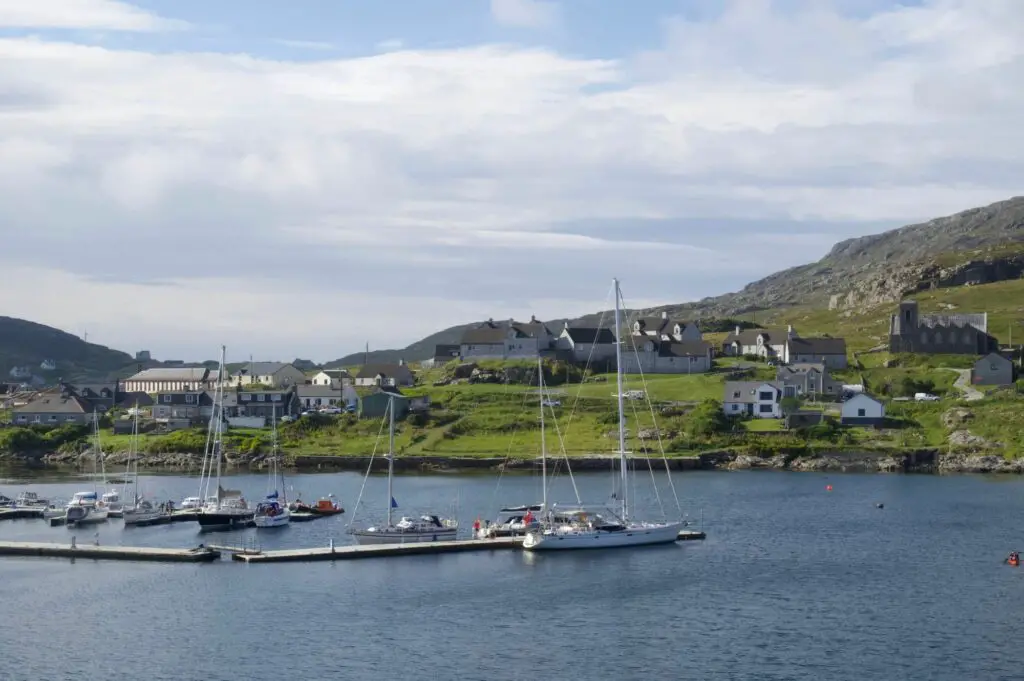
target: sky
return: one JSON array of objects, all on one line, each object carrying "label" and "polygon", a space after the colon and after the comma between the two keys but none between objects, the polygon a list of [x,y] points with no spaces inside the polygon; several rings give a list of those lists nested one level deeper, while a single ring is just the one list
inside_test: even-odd
[{"label": "sky", "polygon": [[231,358],[330,360],[358,350],[400,347],[448,326],[489,318],[562,318],[608,309],[610,279],[618,276],[630,308],[682,302],[736,290],[756,278],[824,256],[834,242],[1019,195],[1024,178],[1024,15],[1017,0],[643,0],[294,0],[0,0],[0,313],[48,324],[125,351],[150,350],[156,358],[195,360],[213,358],[224,343]]}]

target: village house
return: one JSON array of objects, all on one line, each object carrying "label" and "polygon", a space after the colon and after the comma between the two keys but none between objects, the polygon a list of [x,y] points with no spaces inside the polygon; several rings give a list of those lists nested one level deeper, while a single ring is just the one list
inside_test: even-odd
[{"label": "village house", "polygon": [[793,387],[797,396],[826,401],[833,401],[838,400],[842,392],[842,382],[831,377],[828,367],[822,363],[800,363],[778,367],[776,374],[776,381],[787,387]]},{"label": "village house", "polygon": [[975,385],[989,385],[1002,386],[1011,385],[1016,379],[1016,375],[1014,363],[1003,355],[996,352],[992,352],[975,361],[971,373],[971,383]]},{"label": "village house", "polygon": [[421,362],[421,366],[428,369],[442,366],[452,361],[458,360],[460,356],[460,344],[436,344],[433,356]]},{"label": "village house", "polygon": [[503,323],[497,323],[490,319],[479,326],[465,331],[460,342],[460,357],[464,360],[492,359],[497,360],[522,359],[535,359],[548,353],[553,349],[555,338],[547,326],[532,316],[530,322],[517,322],[511,319]]},{"label": "village house", "polygon": [[384,386],[412,386],[415,381],[414,376],[404,360],[399,360],[398,364],[390,364],[384,363],[364,365],[356,375],[355,385],[364,387],[377,385]]},{"label": "village house", "polygon": [[916,301],[908,300],[900,303],[897,313],[890,317],[889,351],[895,353],[963,354],[985,355],[998,349],[998,341],[987,333],[987,313],[943,314],[931,314],[921,315]]},{"label": "village house", "polygon": [[566,321],[564,327],[556,342],[556,347],[571,354],[572,361],[580,365],[614,362],[616,346],[614,333],[611,329],[594,327],[571,327]]},{"label": "village house", "polygon": [[241,390],[225,391],[223,404],[225,416],[229,419],[244,418],[262,419],[262,423],[253,427],[263,427],[274,419],[280,420],[284,416],[292,416],[297,412],[298,402],[294,388],[283,390],[270,390],[248,391]]},{"label": "village house", "polygon": [[12,422],[17,425],[30,425],[34,424],[54,426],[58,426],[71,424],[80,425],[91,423],[97,410],[95,406],[88,401],[67,391],[55,391],[40,394],[24,405],[14,408],[12,416]]},{"label": "village house", "polygon": [[661,315],[656,317],[642,317],[635,320],[632,325],[631,331],[634,336],[648,336],[665,341],[692,342],[702,341],[703,335],[696,321],[674,321],[669,319],[667,312],[662,311]]},{"label": "village house", "polygon": [[728,381],[724,387],[723,410],[727,416],[750,416],[756,418],[781,418],[783,414],[781,404],[783,397],[796,396],[792,390],[786,390],[782,382]]},{"label": "village house", "polygon": [[306,378],[303,372],[289,363],[275,362],[251,362],[241,366],[238,370],[231,374],[230,383],[232,387],[239,385],[243,386],[257,384],[273,388],[286,388],[291,386],[304,384]]},{"label": "village house", "polygon": [[380,389],[363,396],[359,401],[358,414],[360,418],[380,418],[384,417],[393,399],[396,420],[402,420],[410,412],[410,400],[399,392]]},{"label": "village house", "polygon": [[343,384],[352,384],[352,378],[349,372],[344,369],[324,369],[315,374],[310,380],[310,385],[321,386],[329,386],[336,389]]},{"label": "village house", "polygon": [[764,328],[746,329],[736,326],[734,331],[727,336],[723,342],[722,349],[724,355],[731,356],[755,356],[773,360],[784,357],[786,341],[791,337],[795,337],[796,333],[792,326],[785,328]]},{"label": "village house", "polygon": [[647,374],[687,374],[706,373],[711,369],[713,350],[711,344],[703,341],[693,341],[681,342],[646,336],[636,337],[636,348],[632,347],[634,343],[627,343],[622,352],[623,373],[630,374],[642,373]]},{"label": "village house", "polygon": [[139,372],[123,381],[122,385],[125,392],[142,392],[147,393],[200,391],[214,388],[220,379],[218,370],[205,367],[163,367],[147,369]]},{"label": "village house", "polygon": [[873,426],[877,427],[883,425],[885,417],[885,408],[882,402],[865,393],[861,393],[854,396],[842,404],[840,424],[854,426]]},{"label": "village house", "polygon": [[355,388],[349,384],[345,384],[339,387],[320,385],[305,385],[297,386],[296,393],[299,406],[304,410],[316,410],[322,407],[334,406],[344,408],[356,405],[360,399]]},{"label": "village house", "polygon": [[180,390],[176,391],[159,391],[156,396],[156,401],[152,409],[152,417],[154,421],[165,423],[172,422],[186,422],[193,425],[199,422],[209,420],[213,412],[213,396],[205,390]]},{"label": "village house", "polygon": [[839,370],[846,369],[848,365],[846,343],[844,338],[821,337],[806,338],[792,337],[786,340],[782,361],[787,364],[822,364],[831,369]]}]

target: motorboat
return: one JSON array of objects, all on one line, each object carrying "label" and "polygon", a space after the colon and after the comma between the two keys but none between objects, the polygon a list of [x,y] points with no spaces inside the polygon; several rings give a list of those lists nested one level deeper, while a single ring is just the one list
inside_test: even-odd
[{"label": "motorboat", "polygon": [[123,517],[124,510],[124,506],[121,500],[120,494],[116,490],[112,490],[102,494],[100,500],[100,504],[107,508],[109,517],[116,518]]},{"label": "motorboat", "polygon": [[4,495],[0,495],[0,508],[9,508],[15,506],[15,501]]},{"label": "motorboat", "polygon": [[55,518],[65,517],[67,512],[67,502],[58,500],[54,500],[49,502],[47,506],[43,510],[43,519],[47,520]]},{"label": "motorboat", "polygon": [[49,501],[46,499],[40,498],[36,492],[28,491],[24,491],[16,498],[15,505],[18,507],[26,507],[30,508],[45,507],[49,505]]},{"label": "motorboat", "polygon": [[183,499],[180,509],[183,510],[197,510],[203,508],[203,501],[200,497],[192,496]]},{"label": "motorboat", "polygon": [[65,509],[66,524],[71,525],[80,525],[104,522],[109,518],[109,510],[100,504],[97,493],[92,491],[75,493]]},{"label": "motorboat", "polygon": [[494,522],[487,521],[481,525],[478,519],[474,524],[474,538],[481,539],[500,537],[508,537],[521,536],[532,530],[537,529],[540,525],[540,521],[537,515],[543,509],[541,504],[503,508],[499,510],[498,516]]},{"label": "motorboat", "polygon": [[333,495],[320,498],[315,504],[311,505],[305,504],[299,500],[289,505],[291,511],[309,513],[315,515],[328,516],[342,514],[345,512],[344,508],[337,502],[333,500]]}]

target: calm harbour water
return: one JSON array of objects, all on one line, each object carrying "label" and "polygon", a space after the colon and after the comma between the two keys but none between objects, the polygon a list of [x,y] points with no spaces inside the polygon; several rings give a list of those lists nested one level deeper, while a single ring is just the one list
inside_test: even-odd
[{"label": "calm harbour water", "polygon": [[[722,472],[680,474],[673,477],[685,511],[696,522],[702,510],[708,540],[640,550],[539,554],[509,551],[323,563],[246,566],[229,562],[192,566],[36,559],[0,559],[0,591],[6,624],[0,633],[0,678],[13,679],[131,678],[166,681],[292,678],[513,680],[694,679],[1018,679],[1024,658],[1017,619],[1024,601],[1024,571],[1001,564],[1009,549],[1024,549],[1024,479],[1004,478]],[[465,527],[478,515],[489,518],[498,505],[538,501],[540,485],[535,477],[506,477],[433,475],[396,478],[397,513],[448,510],[455,498]],[[200,535],[194,523],[124,530],[117,520],[90,531],[50,528],[39,521],[0,522],[0,540],[66,541],[73,532],[80,540],[172,547],[243,542],[257,530]],[[349,543],[345,532],[363,477],[352,473],[292,476],[288,482],[308,500],[334,492],[348,511],[342,516],[258,533],[264,549]],[[12,497],[25,488],[65,497],[89,486],[79,482],[0,480],[0,493]],[[183,477],[145,477],[144,485],[154,497],[175,499],[196,493],[197,481]],[[380,519],[386,497],[384,477],[370,478],[356,519]],[[585,498],[605,499],[611,486],[608,475],[576,476]],[[226,482],[256,500],[267,488],[263,475],[229,477]],[[636,484],[649,515],[657,515],[649,479]],[[554,496],[568,501],[572,495],[563,477]]]}]

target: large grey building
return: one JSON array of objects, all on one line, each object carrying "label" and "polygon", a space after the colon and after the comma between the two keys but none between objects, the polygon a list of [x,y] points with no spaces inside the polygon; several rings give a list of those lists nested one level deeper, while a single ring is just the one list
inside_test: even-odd
[{"label": "large grey building", "polygon": [[935,314],[919,315],[917,301],[909,300],[900,303],[897,314],[891,316],[889,338],[889,352],[981,355],[996,350],[998,346],[996,339],[987,333],[987,313],[961,314]]}]

